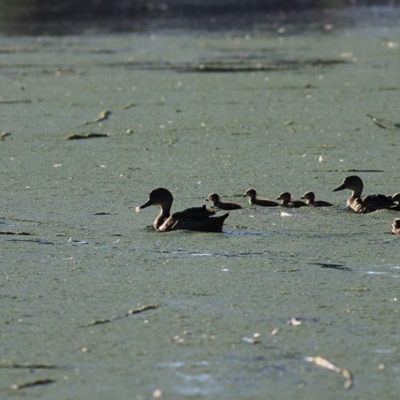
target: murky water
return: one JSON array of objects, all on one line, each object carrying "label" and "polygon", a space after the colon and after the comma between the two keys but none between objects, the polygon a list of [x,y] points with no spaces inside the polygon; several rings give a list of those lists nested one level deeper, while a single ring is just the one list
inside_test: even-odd
[{"label": "murky water", "polygon": [[[399,239],[390,234],[390,223],[397,214],[386,210],[359,216],[343,209],[349,192],[332,192],[346,175],[357,174],[364,179],[366,193],[394,193],[400,191],[398,128],[382,129],[372,123],[366,113],[398,123],[400,29],[379,27],[375,26],[291,35],[257,32],[124,34],[97,36],[35,37],[2,37],[0,43],[1,131],[10,133],[0,142],[1,232],[0,316],[2,325],[1,392],[4,398],[110,399],[189,398],[209,399],[266,398],[339,399],[396,399],[399,391]],[[136,215],[133,208],[146,200],[148,191],[160,185],[169,188],[175,196],[174,210],[203,204],[208,193],[217,192],[223,199],[241,203],[245,208],[231,212],[221,235],[179,231],[160,235],[149,228],[158,211],[151,207]],[[261,196],[276,198],[284,190],[299,198],[308,190],[336,205],[328,209],[253,208],[241,195],[252,186]],[[307,356],[320,356],[353,374],[353,386],[346,392],[344,376],[304,361]],[[68,134],[107,133],[108,137],[66,141]]]}]

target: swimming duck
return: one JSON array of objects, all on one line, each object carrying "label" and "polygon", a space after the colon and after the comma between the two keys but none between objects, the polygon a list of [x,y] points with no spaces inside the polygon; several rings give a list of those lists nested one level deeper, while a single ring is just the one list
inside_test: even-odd
[{"label": "swimming duck", "polygon": [[308,206],[308,204],[300,200],[291,200],[291,194],[288,192],[282,192],[278,198],[276,199],[278,200],[282,200],[282,206],[292,208],[297,208],[305,206]]},{"label": "swimming duck", "polygon": [[392,223],[392,233],[398,235],[400,234],[400,218],[395,218]]},{"label": "swimming duck", "polygon": [[332,206],[334,205],[330,203],[322,200],[315,200],[315,196],[314,192],[310,191],[304,193],[303,197],[300,198],[302,199],[306,199],[306,202],[308,206],[321,207],[325,207]]},{"label": "swimming duck", "polygon": [[242,207],[238,204],[230,202],[221,202],[220,199],[219,195],[215,193],[212,193],[208,195],[208,197],[204,200],[212,202],[213,206],[214,207],[223,210],[230,210],[241,209]]},{"label": "swimming duck", "polygon": [[272,200],[264,198],[263,199],[257,198],[257,194],[255,189],[248,189],[243,196],[244,197],[249,197],[249,203],[252,205],[257,205],[267,207],[274,207],[279,205],[280,204]]},{"label": "swimming duck", "polygon": [[229,212],[221,216],[211,217],[215,212],[207,209],[206,206],[189,208],[183,211],[175,213],[171,215],[170,212],[173,200],[173,196],[169,190],[164,188],[159,188],[152,190],[149,194],[149,199],[143,205],[136,207],[136,212],[140,212],[141,209],[154,205],[157,205],[162,209],[153,224],[154,228],[158,231],[163,232],[181,229],[208,232],[222,232],[222,227],[225,220],[229,215]]},{"label": "swimming duck", "polygon": [[389,209],[397,204],[392,199],[387,196],[381,194],[371,195],[362,195],[363,185],[363,180],[358,176],[355,175],[346,177],[341,185],[332,191],[338,191],[348,189],[352,191],[351,197],[347,200],[347,205],[354,211],[358,213],[367,213],[375,211],[378,209]]}]

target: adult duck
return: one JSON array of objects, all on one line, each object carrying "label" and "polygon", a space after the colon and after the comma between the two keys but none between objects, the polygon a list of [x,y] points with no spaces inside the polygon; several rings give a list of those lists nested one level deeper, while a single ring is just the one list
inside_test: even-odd
[{"label": "adult duck", "polygon": [[301,199],[305,199],[305,201],[308,206],[315,207],[326,207],[333,206],[333,204],[323,200],[315,200],[315,196],[314,192],[310,191],[306,192],[305,192]]},{"label": "adult duck", "polygon": [[220,200],[220,196],[216,193],[212,193],[208,195],[208,197],[204,200],[212,202],[213,207],[217,208],[221,210],[230,210],[241,209],[242,207],[238,204],[231,202],[223,202]]},{"label": "adult duck", "polygon": [[229,212],[221,216],[212,217],[216,212],[207,209],[206,206],[189,208],[183,211],[172,214],[170,212],[173,201],[173,197],[170,191],[164,188],[159,188],[152,190],[149,194],[149,200],[140,206],[136,207],[136,212],[141,212],[139,211],[152,205],[160,206],[160,212],[153,224],[154,227],[157,231],[164,232],[181,229],[208,232],[222,232],[222,227],[225,220],[229,215]]},{"label": "adult duck", "polygon": [[282,200],[282,206],[292,208],[297,208],[305,206],[308,206],[308,204],[300,200],[292,200],[291,198],[291,194],[288,192],[282,192],[278,198],[276,199],[278,200]]},{"label": "adult duck", "polygon": [[381,194],[369,195],[362,195],[363,187],[364,187],[362,179],[358,175],[353,175],[345,178],[342,184],[338,187],[332,191],[338,191],[348,189],[352,191],[351,195],[347,202],[348,207],[352,209],[355,213],[367,213],[375,211],[379,209],[389,209],[396,205],[394,201],[387,196]]},{"label": "adult duck", "polygon": [[249,197],[249,203],[252,205],[256,205],[266,207],[274,207],[280,205],[277,202],[269,199],[263,198],[257,198],[257,194],[255,189],[249,189],[244,193],[243,197]]}]

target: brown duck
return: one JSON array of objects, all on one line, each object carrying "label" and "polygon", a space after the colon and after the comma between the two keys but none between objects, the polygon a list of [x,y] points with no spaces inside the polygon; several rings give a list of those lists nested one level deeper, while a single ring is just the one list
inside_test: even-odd
[{"label": "brown duck", "polygon": [[400,218],[395,218],[392,223],[392,233],[396,235],[400,235]]},{"label": "brown duck", "polygon": [[222,232],[222,227],[225,220],[229,215],[229,212],[221,216],[212,217],[216,212],[207,209],[206,206],[189,208],[183,211],[175,213],[171,215],[170,212],[173,201],[173,197],[170,191],[164,188],[158,188],[153,190],[149,194],[149,199],[143,205],[136,207],[136,212],[140,212],[141,209],[154,205],[159,206],[161,210],[154,222],[153,225],[157,231],[164,232],[181,229],[208,232]]},{"label": "brown duck", "polygon": [[278,200],[282,200],[282,206],[292,208],[297,208],[305,206],[308,206],[308,204],[300,200],[291,200],[291,194],[288,192],[282,192],[278,198],[276,199]]},{"label": "brown duck", "polygon": [[230,210],[241,209],[242,207],[238,204],[230,202],[221,202],[220,199],[219,195],[216,193],[212,193],[208,195],[208,197],[204,200],[212,202],[213,207],[217,208],[221,210]]},{"label": "brown duck", "polygon": [[388,209],[392,208],[397,205],[393,200],[387,196],[381,194],[369,195],[362,195],[363,187],[364,187],[362,179],[358,176],[355,175],[346,177],[341,185],[332,191],[338,191],[348,189],[352,191],[351,197],[347,200],[347,205],[354,211],[358,213],[367,213],[375,211],[379,209]]},{"label": "brown duck", "polygon": [[280,205],[277,202],[269,199],[263,198],[257,198],[257,194],[255,189],[248,189],[243,196],[244,197],[249,197],[249,203],[252,205],[256,205],[266,207],[274,207]]},{"label": "brown duck", "polygon": [[305,201],[308,206],[317,207],[327,207],[332,206],[334,205],[326,201],[320,200],[315,200],[315,196],[314,192],[310,191],[304,193],[303,197],[300,198],[307,200]]}]

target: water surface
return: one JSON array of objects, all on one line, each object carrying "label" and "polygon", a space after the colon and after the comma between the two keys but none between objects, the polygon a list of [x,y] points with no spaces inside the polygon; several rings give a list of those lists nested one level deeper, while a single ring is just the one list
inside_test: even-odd
[{"label": "water surface", "polygon": [[[373,26],[305,32],[235,31],[210,33],[170,31],[160,33],[22,37],[2,37],[0,43],[1,88],[0,113],[2,132],[7,132],[0,144],[2,208],[0,213],[2,322],[1,389],[3,398],[146,399],[158,397],[211,399],[320,398],[397,398],[399,389],[399,240],[389,232],[395,212],[383,211],[358,216],[343,209],[349,192],[332,192],[348,174],[359,174],[364,180],[366,193],[398,193],[399,129],[382,129],[371,122],[366,113],[398,123],[398,80],[400,29],[378,25],[374,19]],[[202,204],[211,191],[245,206],[242,210],[231,212],[221,235],[179,231],[161,235],[149,228],[158,210],[151,208],[135,215],[134,208],[146,201],[149,190],[162,185],[174,192],[174,210]],[[262,196],[274,198],[287,189],[297,199],[309,190],[336,205],[331,208],[290,210],[249,206],[241,195],[252,186]],[[354,374],[353,387],[346,392],[342,375],[303,361],[317,355]],[[93,139],[65,140],[68,135],[91,133],[109,135]]]}]

